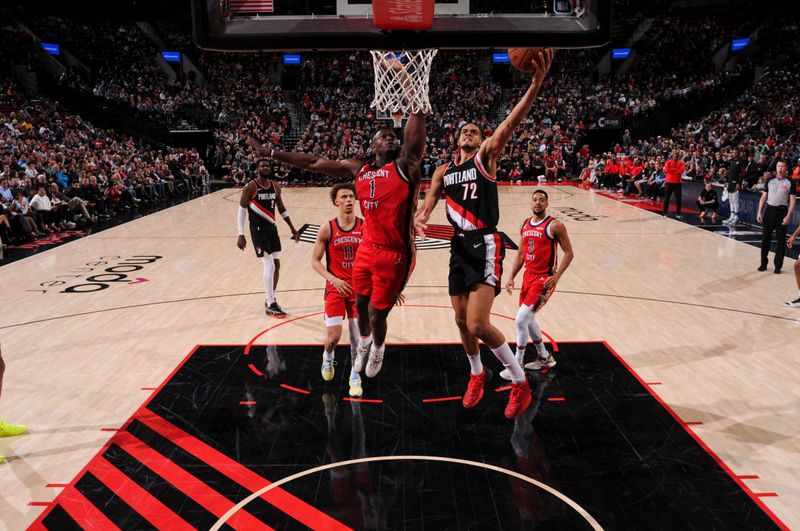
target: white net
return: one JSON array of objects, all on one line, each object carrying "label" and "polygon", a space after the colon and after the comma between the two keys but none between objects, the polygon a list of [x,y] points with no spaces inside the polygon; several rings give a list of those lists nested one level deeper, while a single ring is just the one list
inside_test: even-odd
[{"label": "white net", "polygon": [[401,112],[405,114],[423,113],[427,114],[431,112],[431,105],[429,99],[429,79],[432,60],[439,50],[433,49],[419,50],[404,51],[399,53],[377,50],[371,50],[373,61],[375,79],[374,84],[375,96],[370,106],[380,111],[385,111],[393,113]]}]

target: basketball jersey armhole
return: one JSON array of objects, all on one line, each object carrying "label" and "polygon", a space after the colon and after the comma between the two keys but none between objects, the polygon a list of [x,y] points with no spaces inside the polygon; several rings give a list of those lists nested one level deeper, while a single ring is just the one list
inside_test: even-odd
[{"label": "basketball jersey armhole", "polygon": [[483,176],[488,180],[492,182],[496,182],[496,177],[492,177],[485,168],[482,161],[480,157],[480,149],[474,158],[475,160],[476,166]]},{"label": "basketball jersey armhole", "polygon": [[546,235],[549,239],[554,241],[555,239],[552,233],[552,227],[553,223],[557,220],[555,218],[551,216],[545,228],[545,233]]},{"label": "basketball jersey armhole", "polygon": [[407,177],[400,167],[399,164],[398,159],[395,159],[393,162],[396,168],[398,175],[407,183],[411,184],[411,180]]}]

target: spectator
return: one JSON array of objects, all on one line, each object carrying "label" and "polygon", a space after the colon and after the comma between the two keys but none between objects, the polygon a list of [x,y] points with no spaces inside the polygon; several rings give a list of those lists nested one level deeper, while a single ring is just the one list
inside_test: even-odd
[{"label": "spectator", "polygon": [[685,170],[684,162],[680,158],[681,152],[677,149],[673,149],[672,154],[672,158],[664,164],[665,181],[663,211],[663,215],[667,217],[669,209],[670,199],[674,193],[676,201],[676,218],[681,219],[681,204],[682,198],[681,194],[682,176]]},{"label": "spectator", "polygon": [[717,211],[719,207],[719,202],[716,191],[715,191],[711,182],[707,181],[704,186],[704,188],[701,192],[696,203],[698,208],[700,211],[699,217],[702,222],[705,218],[707,211],[711,211],[711,218],[714,223],[718,219]]}]

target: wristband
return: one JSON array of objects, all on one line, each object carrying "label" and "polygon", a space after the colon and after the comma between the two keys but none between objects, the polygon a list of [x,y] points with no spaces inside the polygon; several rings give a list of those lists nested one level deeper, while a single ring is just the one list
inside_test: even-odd
[{"label": "wristband", "polygon": [[289,215],[288,210],[284,210],[286,211],[281,212],[281,216],[285,219],[288,219],[289,217]]}]

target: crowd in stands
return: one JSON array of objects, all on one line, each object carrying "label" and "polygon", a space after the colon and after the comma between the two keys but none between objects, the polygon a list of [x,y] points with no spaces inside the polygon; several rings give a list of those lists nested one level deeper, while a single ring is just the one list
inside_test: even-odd
[{"label": "crowd in stands", "polygon": [[655,199],[663,189],[663,164],[673,149],[679,149],[686,168],[685,178],[702,181],[725,182],[736,180],[743,190],[763,191],[766,180],[772,176],[779,161],[787,162],[792,179],[800,179],[800,74],[793,67],[772,71],[733,101],[705,116],[701,120],[673,129],[670,135],[654,139],[616,146],[613,152],[590,158],[581,175],[581,180],[604,189],[636,194]]},{"label": "crowd in stands", "polygon": [[[586,183],[644,195],[658,193],[658,169],[675,147],[684,152],[688,177],[723,180],[732,148],[738,145],[752,160],[751,169],[774,165],[774,158],[796,152],[796,139],[787,139],[787,130],[796,125],[794,111],[783,112],[783,104],[794,109],[797,100],[785,97],[798,87],[791,71],[772,74],[725,107],[659,138],[633,140],[628,132],[611,153],[592,155],[582,138],[602,117],[616,116],[626,124],[678,103],[691,94],[720,85],[739,72],[716,72],[712,64],[713,54],[733,36],[747,34],[760,20],[750,16],[745,24],[688,10],[663,16],[636,44],[637,59],[628,73],[598,79],[593,69],[605,50],[560,50],[535,106],[513,137],[498,165],[498,179],[511,181],[556,180],[579,175]],[[62,35],[61,41],[94,68],[96,74],[89,86],[96,96],[123,102],[140,111],[168,114],[188,105],[203,108],[213,116],[214,154],[208,166],[217,176],[240,184],[250,177],[254,160],[245,140],[251,135],[278,148],[296,150],[332,158],[367,158],[370,137],[378,124],[391,122],[366,108],[372,97],[372,60],[367,52],[321,53],[309,56],[295,72],[297,91],[285,92],[278,55],[266,53],[241,54],[206,52],[195,47],[187,31],[164,23],[155,26],[166,46],[190,55],[205,77],[204,84],[181,73],[173,80],[153,66],[157,48],[139,26],[41,17],[32,24],[43,36]],[[441,52],[433,61],[431,96],[434,112],[428,119],[428,143],[423,170],[426,176],[452,157],[458,128],[467,121],[478,122],[487,136],[507,114],[529,85],[525,75],[516,72],[512,91],[492,75],[484,52]],[[279,167],[277,175],[289,184],[332,184],[331,178]],[[755,188],[764,177],[748,173],[747,185]],[[780,39],[769,47],[785,45]]]},{"label": "crowd in stands", "polygon": [[12,84],[5,82],[0,85],[0,90],[7,98],[0,111],[0,234],[4,244],[28,241],[57,231],[74,228],[76,224],[91,225],[99,219],[135,212],[141,205],[152,206],[164,205],[179,197],[201,189],[208,181],[208,174],[195,149],[159,149],[126,135],[96,127],[82,120],[79,116],[59,109],[54,103],[44,100],[29,100]]}]

